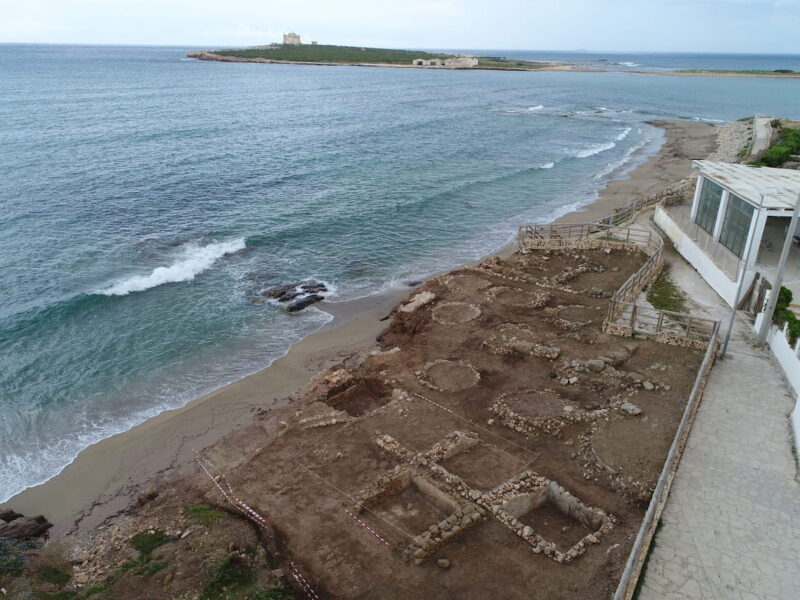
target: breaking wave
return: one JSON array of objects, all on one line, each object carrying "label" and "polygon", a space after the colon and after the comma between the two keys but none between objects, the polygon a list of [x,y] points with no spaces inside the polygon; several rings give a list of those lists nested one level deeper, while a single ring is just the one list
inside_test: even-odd
[{"label": "breaking wave", "polygon": [[616,142],[608,142],[602,144],[594,145],[574,153],[574,156],[578,158],[587,158],[598,154],[605,151],[612,149],[616,146]]},{"label": "breaking wave", "polygon": [[245,242],[244,237],[234,240],[201,246],[196,243],[187,244],[176,261],[169,266],[156,267],[150,274],[132,276],[116,283],[107,288],[96,293],[108,296],[123,296],[133,292],[143,291],[167,283],[190,281],[197,275],[206,270],[221,257],[245,249]]}]

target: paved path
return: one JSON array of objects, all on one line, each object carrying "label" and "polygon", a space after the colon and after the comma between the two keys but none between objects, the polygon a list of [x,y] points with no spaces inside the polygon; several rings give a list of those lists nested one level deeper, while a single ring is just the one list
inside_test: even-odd
[{"label": "paved path", "polygon": [[751,347],[748,323],[737,320],[728,358],[717,362],[713,369],[662,518],[663,524],[657,535],[639,600],[702,600],[800,599],[800,485],[796,480],[796,465],[792,453],[787,415],[795,404],[776,364],[768,353]]},{"label": "paved path", "polygon": [[772,131],[771,124],[772,117],[763,117],[757,116],[754,118],[753,129],[753,142],[750,151],[751,156],[759,153],[768,148]]}]

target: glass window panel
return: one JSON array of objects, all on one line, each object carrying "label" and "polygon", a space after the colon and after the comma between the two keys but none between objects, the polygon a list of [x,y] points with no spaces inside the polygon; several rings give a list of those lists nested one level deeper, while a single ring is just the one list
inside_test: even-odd
[{"label": "glass window panel", "polygon": [[720,242],[738,256],[742,257],[749,232],[754,211],[754,207],[732,193],[729,197],[720,235]]},{"label": "glass window panel", "polygon": [[714,226],[716,221],[723,190],[720,186],[711,181],[704,178],[698,205],[695,221],[699,226],[709,233],[713,235]]}]

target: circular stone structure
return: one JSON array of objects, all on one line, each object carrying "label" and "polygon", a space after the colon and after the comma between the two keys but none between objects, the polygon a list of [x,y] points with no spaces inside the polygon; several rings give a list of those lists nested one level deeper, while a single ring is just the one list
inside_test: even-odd
[{"label": "circular stone structure", "polygon": [[550,301],[550,295],[544,292],[532,294],[519,289],[502,286],[490,288],[487,294],[489,301],[498,303],[505,306],[528,308],[539,308],[544,306]]},{"label": "circular stone structure", "polygon": [[437,322],[444,325],[455,325],[467,323],[477,318],[481,313],[481,309],[476,305],[458,302],[447,302],[438,305],[432,312],[432,318]]},{"label": "circular stone structure", "polygon": [[430,388],[438,391],[451,392],[461,391],[474,386],[480,381],[480,373],[471,365],[463,361],[454,361],[439,359],[425,365],[418,375],[420,382]]},{"label": "circular stone structure", "polygon": [[498,354],[506,354],[512,351],[512,344],[519,341],[533,344],[537,344],[541,341],[540,336],[536,332],[526,325],[513,323],[503,323],[498,326],[488,334],[484,342],[491,353]]},{"label": "circular stone structure", "polygon": [[463,273],[450,276],[445,279],[445,284],[451,291],[460,292],[476,292],[485,289],[491,285],[489,281],[481,277],[474,275]]},{"label": "circular stone structure", "polygon": [[564,408],[568,403],[561,395],[554,391],[532,390],[523,390],[525,391],[514,392],[501,397],[502,401],[507,405],[510,410],[522,417],[529,418],[546,418],[564,416]]}]

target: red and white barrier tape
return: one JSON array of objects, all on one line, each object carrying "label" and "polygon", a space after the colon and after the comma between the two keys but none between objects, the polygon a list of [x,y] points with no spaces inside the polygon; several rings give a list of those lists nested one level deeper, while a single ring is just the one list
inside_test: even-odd
[{"label": "red and white barrier tape", "polygon": [[300,572],[298,566],[292,561],[290,562],[291,570],[291,574],[301,588],[306,593],[307,597],[313,600],[319,600],[319,597],[309,583]]},{"label": "red and white barrier tape", "polygon": [[455,416],[460,417],[460,416],[450,409],[424,396],[415,393],[415,395],[438,407],[443,410],[454,415]]},{"label": "red and white barrier tape", "polygon": [[390,543],[376,532],[368,525],[348,509],[344,508],[345,512],[350,516],[358,523],[367,530],[377,539],[382,543],[388,547],[392,547]]}]

